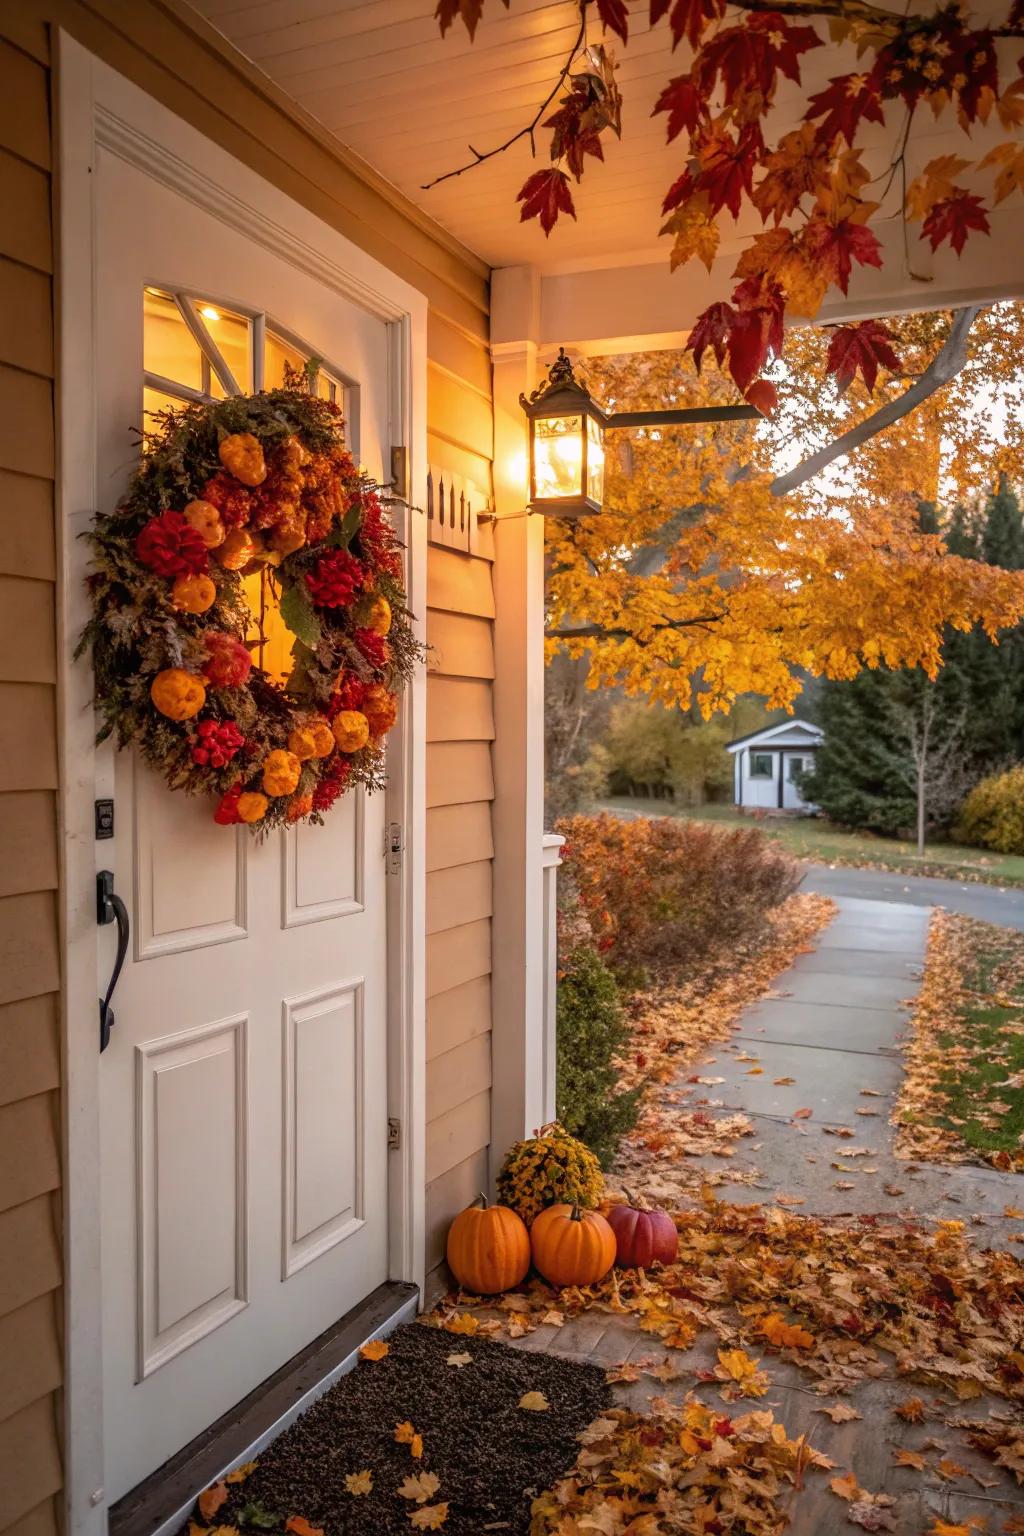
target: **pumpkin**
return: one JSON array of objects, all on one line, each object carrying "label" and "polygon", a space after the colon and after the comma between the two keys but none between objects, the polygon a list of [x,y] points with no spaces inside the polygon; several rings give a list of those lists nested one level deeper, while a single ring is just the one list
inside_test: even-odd
[{"label": "pumpkin", "polygon": [[529,1269],[531,1253],[530,1235],[522,1219],[506,1206],[490,1204],[482,1193],[478,1201],[456,1216],[449,1231],[447,1242],[447,1263],[462,1289],[480,1295],[496,1294],[520,1283]]},{"label": "pumpkin", "polygon": [[201,537],[205,546],[210,549],[217,547],[224,542],[226,531],[218,510],[213,504],[204,500],[198,499],[190,502],[185,506],[183,515],[185,520]]},{"label": "pumpkin", "polygon": [[179,667],[161,670],[154,678],[150,687],[150,695],[154,707],[167,718],[179,722],[193,717],[199,713],[205,703],[206,692],[203,680]]},{"label": "pumpkin", "polygon": [[392,625],[392,611],[390,603],[383,595],[376,595],[371,601],[365,622],[365,627],[383,637],[389,633]]},{"label": "pumpkin", "polygon": [[393,727],[397,718],[397,698],[382,684],[374,683],[367,686],[362,709],[367,718],[371,736],[376,737],[383,735]]},{"label": "pumpkin", "polygon": [[530,1235],[533,1262],[542,1276],[555,1287],[592,1285],[601,1280],[613,1265],[616,1255],[616,1237],[605,1218],[597,1211],[582,1208],[576,1204],[556,1204],[541,1211],[532,1224]]},{"label": "pumpkin", "polygon": [[294,727],[288,737],[288,750],[303,762],[328,756],[335,748],[335,739],[329,723],[322,719],[316,718]]},{"label": "pumpkin", "polygon": [[263,483],[268,475],[262,445],[252,433],[234,433],[224,438],[219,445],[219,458],[225,469],[243,484],[249,487],[255,487]]},{"label": "pumpkin", "polygon": [[269,796],[280,796],[291,795],[297,788],[301,774],[301,761],[294,753],[281,749],[276,749],[269,753],[263,764],[262,781],[263,790]]},{"label": "pumpkin", "polygon": [[247,824],[254,824],[262,820],[266,814],[269,804],[267,796],[258,792],[244,792],[239,797],[236,804],[237,815],[239,820]]},{"label": "pumpkin", "polygon": [[174,608],[182,612],[198,615],[207,612],[213,605],[217,596],[215,584],[209,576],[200,574],[182,574],[175,578],[172,588],[171,601]]},{"label": "pumpkin", "polygon": [[362,712],[353,710],[342,710],[334,717],[332,729],[335,740],[341,751],[348,753],[356,753],[366,746],[369,739],[370,731],[368,719]]},{"label": "pumpkin", "polygon": [[674,1222],[669,1214],[663,1210],[640,1208],[626,1190],[628,1203],[615,1205],[607,1213],[607,1221],[615,1236],[617,1248],[617,1263],[624,1268],[648,1268],[654,1263],[668,1264],[675,1261],[678,1251],[678,1233]]},{"label": "pumpkin", "polygon": [[226,569],[234,571],[241,570],[247,565],[262,551],[262,542],[245,528],[238,527],[231,530],[216,551],[216,559]]}]

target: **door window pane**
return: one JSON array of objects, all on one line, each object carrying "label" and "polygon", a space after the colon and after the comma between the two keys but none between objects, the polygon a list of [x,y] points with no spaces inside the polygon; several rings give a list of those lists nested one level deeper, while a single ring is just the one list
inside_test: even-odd
[{"label": "door window pane", "polygon": [[[251,323],[249,319],[205,300],[197,300],[194,306],[204,326],[215,343],[241,392],[249,392],[252,387],[252,362]],[[224,392],[214,371],[209,388],[216,398],[223,398]]]},{"label": "door window pane", "polygon": [[267,390],[285,387],[285,365],[300,371],[305,367],[306,357],[290,344],[268,331],[266,338],[266,345],[264,369],[264,386]]},{"label": "door window pane", "polygon": [[200,347],[188,328],[171,296],[156,289],[146,288],[144,294],[143,364],[145,371],[198,391],[204,388],[204,361]]}]

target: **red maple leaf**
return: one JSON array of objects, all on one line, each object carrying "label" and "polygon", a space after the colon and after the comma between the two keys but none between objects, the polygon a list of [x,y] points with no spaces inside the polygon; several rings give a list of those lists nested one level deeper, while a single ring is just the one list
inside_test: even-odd
[{"label": "red maple leaf", "polygon": [[700,190],[706,194],[711,216],[727,206],[734,218],[738,218],[743,195],[751,196],[757,149],[756,137],[744,131],[737,142],[728,135],[722,135],[714,140],[706,159],[702,159],[697,184]]},{"label": "red maple leaf", "polygon": [[568,176],[556,168],[534,172],[526,181],[517,196],[517,201],[522,201],[521,222],[534,217],[538,217],[545,235],[549,235],[561,212],[576,218]]},{"label": "red maple leaf", "polygon": [[748,404],[752,405],[761,415],[770,416],[778,406],[778,394],[775,385],[762,377],[753,381],[745,392],[745,398]]},{"label": "red maple leaf", "polygon": [[840,394],[845,392],[859,371],[869,392],[874,391],[879,365],[893,372],[902,369],[902,363],[892,347],[893,335],[887,327],[876,319],[869,319],[857,325],[838,328],[832,336],[827,354],[826,371],[833,376]]},{"label": "red maple leaf", "polygon": [[653,28],[668,12],[674,50],[685,37],[695,51],[698,47],[702,34],[710,21],[719,19],[724,15],[726,6],[725,0],[650,0],[650,24]]},{"label": "red maple leaf", "polygon": [[861,121],[883,124],[884,117],[878,88],[869,76],[853,74],[832,77],[827,88],[810,97],[805,117],[809,121],[821,115],[824,119],[817,130],[820,142],[830,143],[838,134],[844,137],[852,148],[855,133]]},{"label": "red maple leaf", "polygon": [[989,102],[997,95],[999,86],[998,63],[993,35],[988,29],[964,32],[950,64],[948,77],[952,83],[965,75],[966,81],[956,87],[959,105],[965,119],[972,124],[977,120],[983,99],[987,98]]},{"label": "red maple leaf", "polygon": [[542,125],[552,129],[551,159],[556,160],[564,157],[572,174],[578,182],[582,176],[585,156],[589,153],[603,162],[603,151],[599,131],[591,125],[585,126],[591,102],[587,87],[576,87],[569,96],[562,98],[562,105]]},{"label": "red maple leaf", "polygon": [[691,136],[707,113],[706,97],[697,89],[691,74],[672,78],[662,91],[651,114],[668,113],[667,141],[672,142],[684,128]]},{"label": "red maple leaf", "polygon": [[628,40],[628,6],[629,0],[597,0],[597,6],[598,16],[604,28],[613,30],[625,44]]},{"label": "red maple leaf", "polygon": [[954,187],[952,196],[934,204],[923,224],[923,234],[930,241],[933,252],[947,239],[957,255],[961,255],[969,230],[975,230],[988,235],[991,231],[982,198],[959,187]]},{"label": "red maple leaf", "polygon": [[765,12],[748,16],[742,24],[722,29],[702,48],[694,66],[694,73],[702,88],[710,93],[720,75],[727,104],[743,93],[759,92],[766,100],[773,95],[778,70],[798,84],[800,78],[799,59],[802,54],[821,45],[821,39],[812,27],[790,25],[780,13]]},{"label": "red maple leaf", "polygon": [[662,212],[667,213],[688,200],[695,190],[695,180],[690,170],[686,170],[679,176],[666,193],[662,206]]},{"label": "red maple leaf", "polygon": [[710,347],[719,366],[723,364],[727,352],[730,333],[735,316],[732,306],[724,301],[717,301],[699,315],[689,336],[684,349],[693,351],[696,370],[700,372],[704,352]]},{"label": "red maple leaf", "polygon": [[829,281],[847,293],[853,262],[878,268],[882,266],[881,248],[877,236],[867,226],[844,219],[834,224],[819,215],[813,215],[803,232],[802,243],[809,258],[821,266]]}]

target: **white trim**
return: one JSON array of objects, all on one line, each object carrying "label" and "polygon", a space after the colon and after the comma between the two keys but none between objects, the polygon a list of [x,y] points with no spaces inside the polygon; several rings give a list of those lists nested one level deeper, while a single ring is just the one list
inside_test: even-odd
[{"label": "white trim", "polygon": [[746,748],[751,748],[775,741],[781,734],[794,731],[806,733],[810,740],[798,743],[779,743],[779,745],[788,745],[807,747],[821,743],[824,738],[824,731],[815,724],[794,717],[735,742],[726,744],[726,750],[733,754],[740,752]]},{"label": "white trim", "polygon": [[[413,502],[423,504],[426,475],[426,297],[121,77],[58,28],[55,53],[55,91],[58,371],[57,377],[59,596],[58,600],[61,871],[63,982],[66,1369],[65,1373],[66,1525],[71,1536],[103,1536],[106,1523],[103,1489],[98,1043],[93,802],[97,792],[90,671],[70,664],[71,652],[88,612],[82,576],[86,553],[77,537],[87,526],[97,503],[92,375],[95,361],[93,169],[97,142],[389,324],[392,436],[408,448]],[[389,882],[388,1113],[403,1122],[402,1147],[392,1154],[389,1181],[389,1274],[424,1286],[425,1001],[425,680],[422,667],[410,688],[388,751],[387,818],[401,823],[406,853]],[[407,547],[408,596],[422,635],[426,604],[426,519],[406,509],[397,520]],[[160,118],[181,157],[130,121],[135,112],[148,125]]]}]

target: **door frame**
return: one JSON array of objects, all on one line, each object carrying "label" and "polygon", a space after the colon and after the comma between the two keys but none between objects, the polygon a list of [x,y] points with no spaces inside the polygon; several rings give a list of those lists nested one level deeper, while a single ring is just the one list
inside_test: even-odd
[{"label": "door frame", "polygon": [[[99,1126],[94,801],[103,792],[103,766],[95,750],[91,670],[70,658],[88,613],[83,577],[88,558],[81,538],[97,505],[94,397],[94,286],[96,282],[92,169],[99,144],[387,323],[389,338],[388,378],[393,437],[407,452],[411,504],[395,518],[407,551],[409,600],[422,641],[426,616],[426,297],[345,237],[94,56],[62,30],[56,29],[54,94],[57,374],[58,700],[61,885],[65,1339],[64,1438],[67,1530],[75,1536],[103,1536],[107,1526],[104,1491]],[[401,1122],[400,1148],[388,1153],[388,1278],[414,1282],[423,1294],[425,1255],[425,668],[420,668],[407,690],[398,724],[389,739],[385,823],[401,827],[402,855],[390,864],[387,882],[387,953],[388,1115]]]}]

